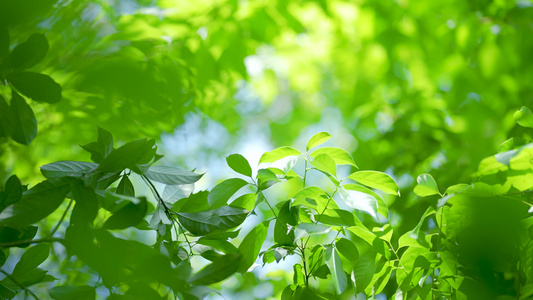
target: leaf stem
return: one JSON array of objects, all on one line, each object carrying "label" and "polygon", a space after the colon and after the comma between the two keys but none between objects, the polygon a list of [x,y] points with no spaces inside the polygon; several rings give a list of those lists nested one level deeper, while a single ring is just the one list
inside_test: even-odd
[{"label": "leaf stem", "polygon": [[39,300],[39,299],[33,292],[23,285],[12,276],[3,270],[1,268],[0,271],[2,273],[8,278],[12,281],[18,286],[27,292],[31,295],[37,300]]},{"label": "leaf stem", "polygon": [[301,241],[300,249],[302,253],[302,258],[304,270],[305,278],[305,283],[307,287],[309,284],[309,277],[310,275],[307,270],[307,265],[305,251],[305,246],[303,243],[303,241]]},{"label": "leaf stem", "polygon": [[73,202],[73,199],[71,199],[67,207],[63,213],[59,221],[55,227],[53,229],[49,235],[49,237],[53,237],[53,236],[55,233],[59,228],[67,214]]},{"label": "leaf stem", "polygon": [[7,247],[22,246],[20,245],[31,244],[43,243],[52,242],[63,242],[64,240],[59,238],[55,238],[49,237],[50,238],[46,238],[31,240],[22,240],[10,242],[0,243],[0,248]]}]

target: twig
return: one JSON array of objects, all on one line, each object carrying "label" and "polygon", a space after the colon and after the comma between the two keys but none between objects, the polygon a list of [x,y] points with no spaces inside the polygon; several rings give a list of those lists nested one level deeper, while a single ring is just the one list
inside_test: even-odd
[{"label": "twig", "polygon": [[48,242],[62,242],[63,240],[64,239],[56,238],[41,238],[43,239],[27,240],[22,240],[10,242],[0,243],[0,248],[5,247],[11,247],[23,245],[28,244],[47,243]]},{"label": "twig", "polygon": [[73,200],[71,199],[67,207],[63,213],[59,221],[55,227],[53,229],[49,235],[49,237],[53,237],[53,236],[57,230],[58,230],[60,226],[67,214],[73,202]]}]

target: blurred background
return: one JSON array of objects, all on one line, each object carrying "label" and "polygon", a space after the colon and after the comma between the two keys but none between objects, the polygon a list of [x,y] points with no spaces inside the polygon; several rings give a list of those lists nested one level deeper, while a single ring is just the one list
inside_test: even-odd
[{"label": "blurred background", "polygon": [[[411,192],[418,174],[431,173],[441,187],[469,182],[481,159],[497,152],[498,146],[510,136],[530,133],[515,124],[512,114],[523,105],[533,108],[533,2],[529,0],[410,1],[406,0],[364,1],[318,0],[314,1],[178,0],[75,0],[2,0],[0,4],[0,22],[8,28],[11,38],[11,49],[34,33],[43,33],[51,46],[44,60],[30,70],[49,75],[63,87],[63,99],[55,104],[31,102],[38,124],[38,135],[29,147],[6,139],[0,140],[0,183],[11,174],[17,174],[23,182],[32,185],[43,180],[38,166],[58,160],[89,160],[89,155],[78,146],[96,140],[97,125],[111,132],[120,143],[146,137],[157,139],[164,163],[207,173],[195,189],[211,188],[220,180],[234,175],[224,161],[227,155],[240,152],[256,167],[261,154],[278,146],[291,145],[301,150],[315,132],[326,131],[334,136],[328,145],[349,150],[360,169],[372,169],[386,172],[396,179],[402,191],[402,197],[388,200],[399,233],[413,228],[433,198],[419,198]],[[9,88],[0,85],[0,94],[9,99]],[[258,284],[252,273],[243,280]],[[263,291],[267,296],[272,293],[267,286]],[[267,282],[276,287],[276,279]]]}]

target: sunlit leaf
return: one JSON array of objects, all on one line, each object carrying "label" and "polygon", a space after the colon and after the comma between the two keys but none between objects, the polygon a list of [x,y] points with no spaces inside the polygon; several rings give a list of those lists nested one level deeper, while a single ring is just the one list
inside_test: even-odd
[{"label": "sunlit leaf", "polygon": [[356,263],[352,274],[355,280],[356,288],[356,292],[358,293],[366,289],[366,287],[370,285],[375,272],[376,266],[375,261],[376,253],[372,251],[368,251],[362,255]]},{"label": "sunlit leaf", "polygon": [[237,271],[240,265],[241,255],[239,254],[229,254],[220,257],[194,275],[188,280],[194,285],[206,285],[215,283],[221,281],[225,279]]},{"label": "sunlit leaf", "polygon": [[311,164],[319,170],[325,172],[334,176],[336,176],[336,166],[335,162],[328,154],[324,153],[323,154],[317,155],[311,162]]},{"label": "sunlit leaf", "polygon": [[359,257],[359,253],[357,248],[353,242],[345,238],[341,238],[335,242],[336,248],[340,254],[350,261],[356,261]]},{"label": "sunlit leaf", "polygon": [[348,176],[348,178],[352,179],[360,183],[369,187],[381,190],[386,193],[394,195],[399,195],[399,189],[396,183],[393,178],[389,175],[385,173],[377,171],[358,171]]},{"label": "sunlit leaf", "polygon": [[436,182],[431,175],[426,173],[427,174],[422,174],[417,177],[417,184],[414,189],[414,193],[421,197],[425,197],[433,195],[437,195],[440,194],[438,187]]},{"label": "sunlit leaf", "polygon": [[59,161],[44,165],[40,169],[42,174],[47,178],[73,177],[82,177],[84,174],[96,169],[99,165],[95,163],[76,161]]},{"label": "sunlit leaf", "polygon": [[235,227],[241,224],[245,219],[248,214],[248,211],[238,208],[228,206],[224,206],[213,210],[189,213],[181,212],[177,214],[180,222],[188,231],[195,235],[200,236],[216,232],[224,231]]},{"label": "sunlit leaf", "polygon": [[271,163],[286,157],[291,156],[298,156],[302,154],[297,150],[291,147],[285,146],[284,147],[280,147],[268,152],[264,153],[261,157],[259,161],[259,163]]},{"label": "sunlit leaf", "polygon": [[319,132],[311,137],[307,144],[306,149],[307,151],[315,147],[328,141],[331,137],[331,136],[329,133],[325,132]]},{"label": "sunlit leaf", "polygon": [[207,199],[211,208],[217,208],[227,204],[227,202],[230,198],[232,196],[239,190],[243,187],[249,183],[244,180],[239,178],[231,178],[233,179],[228,179],[216,185],[209,194]]},{"label": "sunlit leaf", "polygon": [[248,162],[242,155],[238,154],[233,154],[226,157],[227,164],[236,172],[250,177],[252,176],[252,170]]},{"label": "sunlit leaf", "polygon": [[241,196],[236,199],[230,203],[230,206],[243,208],[246,210],[251,211],[254,209],[257,197],[257,195],[253,193],[249,193]]},{"label": "sunlit leaf", "polygon": [[170,185],[180,185],[193,183],[199,180],[203,175],[189,171],[180,169],[175,167],[161,166],[152,166],[143,174],[148,178],[152,180]]},{"label": "sunlit leaf", "polygon": [[376,198],[369,194],[355,190],[351,190],[349,186],[348,187],[340,188],[339,193],[344,200],[347,205],[354,208],[368,213],[373,217],[377,219],[378,203]]},{"label": "sunlit leaf", "polygon": [[347,276],[343,270],[340,258],[337,251],[331,246],[329,246],[326,251],[325,256],[325,260],[328,267],[332,276],[332,278],[337,294],[343,293],[346,288],[347,284]]},{"label": "sunlit leaf", "polygon": [[334,160],[336,164],[341,165],[351,165],[355,167],[357,167],[351,155],[343,149],[334,147],[324,147],[316,150],[311,154],[311,157],[315,158],[321,154],[328,154]]},{"label": "sunlit leaf", "polygon": [[313,235],[320,235],[327,234],[331,229],[331,227],[329,226],[319,224],[305,223],[300,223],[295,227],[294,232],[295,240],[299,240],[299,239]]},{"label": "sunlit leaf", "polygon": [[268,223],[261,223],[256,226],[246,235],[241,243],[238,248],[239,253],[240,253],[242,258],[240,263],[239,272],[246,272],[253,264],[255,262],[263,244],[266,238],[268,230]]},{"label": "sunlit leaf", "polygon": [[529,108],[525,106],[522,106],[520,110],[515,112],[513,116],[516,122],[520,125],[524,127],[526,127],[533,128],[533,114]]}]

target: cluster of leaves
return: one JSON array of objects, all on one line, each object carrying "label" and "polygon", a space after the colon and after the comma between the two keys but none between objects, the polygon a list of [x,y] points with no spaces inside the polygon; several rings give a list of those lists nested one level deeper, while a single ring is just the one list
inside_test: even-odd
[{"label": "cluster of leaves", "polygon": [[33,111],[21,94],[37,102],[55,103],[61,100],[61,94],[62,90],[60,85],[47,75],[35,72],[25,71],[27,69],[31,68],[43,59],[48,51],[49,47],[47,40],[43,34],[32,34],[25,42],[18,44],[11,52],[9,34],[7,27],[0,25],[0,82],[6,82],[11,88],[11,98],[9,106],[4,98],[0,96],[0,137],[10,137],[17,143],[28,145],[37,134],[37,122]]}]

